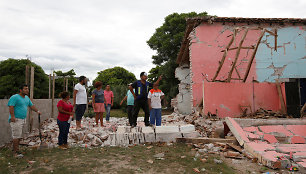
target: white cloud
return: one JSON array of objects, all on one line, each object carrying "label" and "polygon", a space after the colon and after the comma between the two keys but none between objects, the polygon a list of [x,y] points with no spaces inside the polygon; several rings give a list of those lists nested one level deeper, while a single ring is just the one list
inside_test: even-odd
[{"label": "white cloud", "polygon": [[92,80],[96,77],[98,72],[106,68],[117,66],[121,66],[134,73],[137,79],[141,71],[149,71],[153,66],[151,56],[155,53],[147,46],[146,42],[154,32],[156,28],[162,25],[164,18],[168,15],[174,12],[180,13],[193,11],[200,12],[206,11],[212,15],[233,17],[231,16],[244,17],[276,17],[301,18],[305,17],[306,2],[303,0],[286,1],[282,0],[272,0],[268,1],[262,0],[253,1],[241,0],[191,0],[187,1],[179,0],[157,0],[153,1],[137,0],[132,0],[128,1],[124,0],[109,1],[101,0],[55,0],[51,1],[47,0],[0,0],[0,21],[1,25],[0,30],[0,59],[25,57],[26,54],[31,55],[33,61],[43,67],[46,73],[50,73],[52,69],[58,70],[67,71],[73,68],[78,75],[86,75]]}]

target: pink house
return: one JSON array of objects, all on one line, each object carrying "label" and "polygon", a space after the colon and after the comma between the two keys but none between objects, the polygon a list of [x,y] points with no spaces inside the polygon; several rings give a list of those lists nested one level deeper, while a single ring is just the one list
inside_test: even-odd
[{"label": "pink house", "polygon": [[235,117],[241,115],[243,110],[248,109],[248,112],[253,112],[260,108],[276,111],[286,112],[295,117],[299,117],[300,109],[305,102],[306,98],[306,25],[306,19],[270,18],[236,18],[214,17],[201,17],[187,19],[187,25],[185,33],[177,60],[179,66],[176,70],[176,77],[180,80],[179,89],[179,93],[177,96],[177,108],[179,112],[186,114],[196,111],[215,114],[219,117]]}]

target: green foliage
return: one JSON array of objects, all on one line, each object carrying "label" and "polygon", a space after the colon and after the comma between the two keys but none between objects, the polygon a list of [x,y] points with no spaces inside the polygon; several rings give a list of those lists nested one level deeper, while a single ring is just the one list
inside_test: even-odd
[{"label": "green foliage", "polygon": [[77,84],[79,79],[75,78],[76,73],[75,75],[74,69],[72,69],[66,72],[63,72],[59,70],[60,71],[54,71],[55,75],[56,73],[57,79],[55,81],[55,97],[57,98],[62,91],[65,91],[64,80],[65,78],[68,79],[68,90],[70,93],[71,98],[73,95],[74,84]]},{"label": "green foliage", "polygon": [[[111,89],[113,91],[114,95],[114,104],[113,108],[116,109],[120,108],[120,104],[121,100],[125,97],[128,90],[128,86],[126,85],[114,85],[116,86],[112,86]],[[126,102],[124,102],[122,106],[122,108],[125,108],[126,106]]]},{"label": "green foliage", "polygon": [[0,94],[0,98],[8,98],[12,95],[18,93],[19,93],[19,86],[20,86],[25,83],[25,75],[26,65],[29,65],[34,67],[35,68],[34,73],[34,98],[48,98],[48,77],[40,66],[39,66],[27,59],[10,59],[12,58],[5,60],[0,62]]},{"label": "green foliage", "polygon": [[105,69],[105,70],[98,72],[98,77],[93,81],[93,85],[96,81],[101,81],[103,84],[103,88],[108,84],[112,86],[115,85],[124,85],[124,86],[137,80],[134,74],[121,67],[115,67],[113,68]]},{"label": "green foliage", "polygon": [[163,25],[156,29],[155,33],[151,37],[147,42],[150,48],[158,52],[157,54],[152,56],[153,62],[157,67],[151,69],[149,73],[149,79],[152,81],[156,80],[159,75],[163,74],[163,79],[160,84],[160,89],[166,94],[166,98],[169,103],[170,99],[175,97],[178,92],[178,85],[179,81],[175,77],[175,70],[177,67],[176,61],[179,50],[185,33],[186,25],[186,18],[194,17],[199,16],[207,16],[207,12],[197,14],[196,12],[192,12],[188,13],[180,13],[182,14],[175,13],[168,15],[165,19]]}]

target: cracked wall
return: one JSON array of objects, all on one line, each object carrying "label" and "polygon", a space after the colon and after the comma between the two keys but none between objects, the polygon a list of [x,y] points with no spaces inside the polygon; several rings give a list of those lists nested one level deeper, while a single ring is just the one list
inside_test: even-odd
[{"label": "cracked wall", "polygon": [[179,92],[177,96],[176,95],[177,103],[177,108],[179,112],[179,113],[186,114],[190,114],[192,109],[191,99],[190,78],[190,70],[189,65],[185,64],[177,68],[176,67],[175,76],[180,81],[179,88]]},{"label": "cracked wall", "polygon": [[[267,109],[277,110],[281,107],[275,83],[275,79],[302,78],[306,78],[306,68],[305,27],[294,26],[261,24],[228,24],[224,25],[221,23],[216,22],[212,24],[203,23],[194,29],[189,35],[190,43],[190,57],[192,105],[194,107],[199,106],[203,99],[203,75],[206,77],[204,101],[205,105],[205,112],[218,113],[219,117],[228,116],[237,116],[241,114],[240,105],[250,105],[254,111],[260,107]],[[232,72],[230,83],[225,83],[229,78],[229,74],[237,54],[237,49],[247,29],[248,31],[238,55],[236,65]],[[227,52],[223,65],[215,81],[211,82],[215,75],[225,51]],[[259,44],[253,61],[250,65],[249,73],[247,73],[249,62],[251,59],[258,41]],[[234,38],[229,50],[226,49],[228,44],[234,35]],[[244,76],[248,76],[244,84],[242,80]],[[274,35],[275,29],[277,30],[277,41]],[[277,48],[275,51],[275,43],[277,43]],[[284,85],[282,84],[282,91],[284,91]],[[255,82],[253,86],[253,79]],[[264,34],[262,38],[260,36]]]}]

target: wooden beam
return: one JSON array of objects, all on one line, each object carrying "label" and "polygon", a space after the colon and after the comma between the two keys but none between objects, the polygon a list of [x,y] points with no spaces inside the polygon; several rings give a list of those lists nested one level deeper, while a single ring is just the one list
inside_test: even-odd
[{"label": "wooden beam", "polygon": [[264,36],[265,32],[265,30],[262,30],[262,31],[258,40],[255,47],[254,52],[253,52],[251,57],[248,63],[247,69],[243,79],[243,82],[245,82],[248,76],[251,66],[256,54],[258,48],[262,38]]},{"label": "wooden beam", "polygon": [[51,99],[51,74],[49,74],[49,97],[47,98]]},{"label": "wooden beam", "polygon": [[[254,49],[256,47],[252,46],[250,47],[241,47],[241,49]],[[228,51],[238,49],[238,47],[232,47],[234,48],[229,48]],[[222,52],[226,51],[224,50],[220,51]]]},{"label": "wooden beam", "polygon": [[277,89],[279,98],[281,105],[281,113],[284,114],[286,113],[286,111],[283,95],[281,89],[280,84],[278,80],[279,79],[275,79]]},{"label": "wooden beam", "polygon": [[248,27],[245,31],[245,32],[241,40],[240,41],[238,48],[236,52],[235,58],[231,69],[228,75],[227,82],[230,82],[231,80],[232,73],[234,69],[236,66],[239,56],[242,45],[245,39],[248,32]]},{"label": "wooden beam", "polygon": [[51,101],[52,103],[51,106],[52,104],[51,117],[54,118],[54,103],[55,89],[55,75],[53,70],[53,75],[52,90],[52,100]]},{"label": "wooden beam", "polygon": [[[242,80],[240,75],[237,69],[237,67],[235,67],[235,70],[238,76],[238,78]],[[232,79],[233,79],[233,78],[232,77]]]},{"label": "wooden beam", "polygon": [[236,140],[235,139],[231,139],[215,138],[208,138],[205,137],[201,138],[176,138],[176,142],[181,143],[191,143],[195,144],[202,143],[206,144],[209,143],[217,143],[215,142],[224,143],[235,143]]},{"label": "wooden beam", "polygon": [[212,82],[214,82],[219,74],[219,72],[220,72],[223,65],[228,52],[228,50],[232,44],[234,40],[235,36],[236,38],[237,28],[236,30],[235,28],[234,33],[232,37],[226,48],[222,58],[220,62],[219,61],[219,66],[214,77],[213,76]]},{"label": "wooden beam", "polygon": [[273,31],[270,31],[266,29],[264,29],[265,31],[266,32],[270,34],[271,35],[276,36],[278,34],[271,32]]},{"label": "wooden beam", "polygon": [[29,85],[30,77],[29,78],[30,70],[30,66],[28,65],[26,65],[25,76],[25,84],[28,85]]},{"label": "wooden beam", "polygon": [[277,31],[277,30],[276,27],[274,32],[275,32],[274,38],[275,36],[275,46],[274,50],[277,51],[277,36],[278,38]]},{"label": "wooden beam", "polygon": [[[31,66],[31,70],[30,81],[30,98],[32,101],[33,103],[34,93],[34,67]],[[29,130],[31,133],[33,126],[33,120],[32,111],[30,108],[29,119]]]}]

